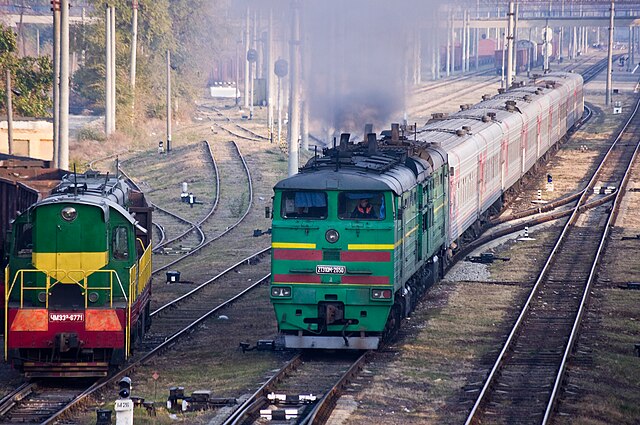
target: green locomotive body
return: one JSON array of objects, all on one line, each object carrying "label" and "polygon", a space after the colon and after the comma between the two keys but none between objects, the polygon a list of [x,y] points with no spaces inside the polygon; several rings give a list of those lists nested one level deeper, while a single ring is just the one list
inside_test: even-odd
[{"label": "green locomotive body", "polygon": [[142,193],[134,190],[121,178],[91,173],[66,176],[50,196],[36,203],[16,217],[9,237],[8,264],[5,270],[5,358],[15,367],[31,377],[63,376],[68,377],[105,376],[109,368],[123,363],[132,351],[132,345],[141,338],[149,324],[149,305],[151,293],[151,242],[146,229],[151,225],[151,207],[147,205]]},{"label": "green locomotive body", "polygon": [[[377,348],[386,333],[395,331],[402,317],[409,315],[422,291],[438,277],[438,257],[444,246],[447,213],[447,173],[442,154],[431,148],[426,160],[409,154],[408,150],[399,146],[371,143],[372,149],[348,144],[348,136],[343,136],[341,147],[327,151],[323,158],[315,157],[298,174],[278,183],[275,188],[272,234],[272,269],[271,298],[285,346],[293,348],[340,348],[363,349]],[[370,209],[359,208],[363,198],[368,200]]]}]

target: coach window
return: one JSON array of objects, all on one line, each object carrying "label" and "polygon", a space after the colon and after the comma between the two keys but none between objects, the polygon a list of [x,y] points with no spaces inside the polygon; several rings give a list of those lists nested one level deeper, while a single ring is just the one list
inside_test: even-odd
[{"label": "coach window", "polygon": [[327,215],[327,193],[318,191],[286,191],[282,193],[281,216],[286,219],[326,219]]},{"label": "coach window", "polygon": [[124,260],[128,258],[128,228],[120,226],[114,229],[112,235],[112,255],[114,259],[119,260]]},{"label": "coach window", "polygon": [[18,257],[31,257],[33,248],[32,229],[32,223],[24,223],[17,226],[16,231],[16,243],[15,252]]}]

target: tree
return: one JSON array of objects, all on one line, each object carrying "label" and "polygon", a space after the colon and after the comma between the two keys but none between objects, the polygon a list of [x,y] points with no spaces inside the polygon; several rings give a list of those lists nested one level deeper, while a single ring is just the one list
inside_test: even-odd
[{"label": "tree", "polygon": [[[139,110],[134,112],[127,108],[119,108],[118,119],[126,118],[123,113],[130,113],[138,117],[142,111],[147,117],[163,116],[165,108],[166,64],[166,50],[171,51],[172,65],[176,78],[171,81],[175,95],[189,100],[195,96],[204,85],[212,62],[216,55],[223,47],[223,42],[230,31],[227,21],[227,0],[139,0],[138,25],[138,52],[136,94],[136,106]],[[104,0],[88,0],[94,8],[94,16],[97,22],[85,29],[84,45],[77,47],[85,50],[87,61],[74,75],[73,90],[90,104],[90,108],[100,110],[104,107],[105,45],[104,16]],[[108,2],[116,8],[116,35],[117,101],[119,105],[129,105],[131,95],[129,83],[132,8],[130,0],[112,0]],[[122,123],[129,123],[130,119],[125,119]]]},{"label": "tree", "polygon": [[[0,66],[1,70],[10,69],[12,76],[12,91],[18,96],[14,96],[13,105],[14,113],[19,116],[28,117],[49,117],[52,101],[50,97],[53,81],[51,58],[43,56],[37,58],[28,56],[20,58],[17,55],[17,35],[9,28],[0,23]],[[0,108],[6,115],[6,89],[4,85],[0,90]]]}]

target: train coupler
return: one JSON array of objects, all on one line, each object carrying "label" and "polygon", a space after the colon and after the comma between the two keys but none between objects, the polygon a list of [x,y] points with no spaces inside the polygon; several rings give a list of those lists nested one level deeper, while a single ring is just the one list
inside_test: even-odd
[{"label": "train coupler", "polygon": [[243,353],[247,351],[254,351],[252,350],[261,351],[274,351],[276,348],[276,340],[259,340],[255,346],[251,347],[250,343],[244,342],[240,342],[240,347]]}]

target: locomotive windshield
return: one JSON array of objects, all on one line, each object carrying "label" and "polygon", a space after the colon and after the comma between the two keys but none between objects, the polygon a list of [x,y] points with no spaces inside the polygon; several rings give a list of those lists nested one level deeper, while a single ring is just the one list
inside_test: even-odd
[{"label": "locomotive windshield", "polygon": [[384,194],[380,192],[341,192],[338,197],[338,214],[341,219],[354,219],[377,220],[383,220],[386,215],[386,211],[384,199]]},{"label": "locomotive windshield", "polygon": [[282,194],[281,216],[285,218],[325,219],[327,216],[327,193],[318,191],[287,191]]}]

